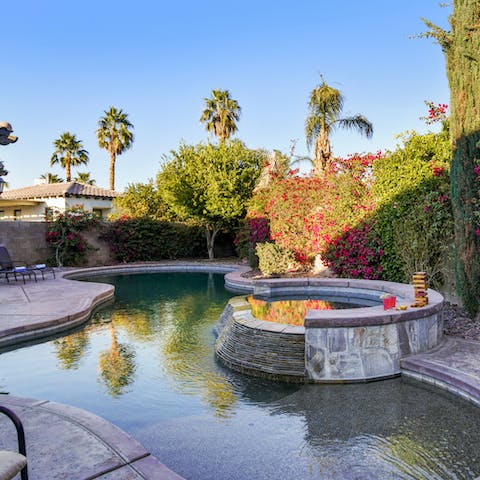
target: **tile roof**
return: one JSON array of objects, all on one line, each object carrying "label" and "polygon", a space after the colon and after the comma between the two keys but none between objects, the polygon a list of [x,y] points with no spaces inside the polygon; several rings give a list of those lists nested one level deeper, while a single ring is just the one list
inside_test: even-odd
[{"label": "tile roof", "polygon": [[98,187],[75,182],[67,182],[65,183],[55,183],[30,186],[6,191],[0,194],[0,199],[31,199],[51,197],[92,197],[113,198],[119,195],[117,192],[110,190]]}]

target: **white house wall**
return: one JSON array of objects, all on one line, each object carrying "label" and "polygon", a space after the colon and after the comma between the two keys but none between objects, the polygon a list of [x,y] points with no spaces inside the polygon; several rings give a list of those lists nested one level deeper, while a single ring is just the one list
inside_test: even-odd
[{"label": "white house wall", "polygon": [[0,206],[0,211],[4,212],[0,220],[10,220],[14,219],[14,210],[21,210],[21,220],[36,221],[44,221],[46,208],[63,211],[72,207],[81,205],[87,211],[93,211],[93,209],[101,209],[103,217],[107,216],[112,210],[112,201],[107,199],[64,197],[43,198],[37,205],[17,205]]},{"label": "white house wall", "polygon": [[5,207],[0,205],[0,211],[4,211],[0,219],[1,220],[11,220],[15,219],[14,212],[16,210],[21,210],[21,219],[31,221],[43,221],[45,217],[45,209],[47,206],[44,202],[36,205],[24,205],[12,206],[10,205]]},{"label": "white house wall", "polygon": [[[104,212],[104,214],[108,214],[112,207],[112,201],[108,199],[83,198],[78,198],[68,197],[63,200],[65,200],[66,208],[70,208],[79,205],[83,205],[84,210],[88,211],[92,211],[94,209],[102,209]],[[105,210],[109,210],[106,213]]]}]

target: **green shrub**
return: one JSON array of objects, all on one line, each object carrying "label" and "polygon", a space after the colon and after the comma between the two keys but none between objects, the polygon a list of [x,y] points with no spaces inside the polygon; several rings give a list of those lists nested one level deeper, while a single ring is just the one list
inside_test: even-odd
[{"label": "green shrub", "polygon": [[284,274],[291,270],[296,268],[297,264],[295,260],[295,253],[291,250],[284,249],[278,245],[273,243],[258,243],[255,250],[259,260],[259,268],[263,275],[270,276],[276,274]]},{"label": "green shrub", "polygon": [[447,252],[452,248],[452,233],[453,227],[451,205],[449,195],[449,170],[451,155],[448,132],[445,130],[437,134],[431,133],[420,135],[415,132],[406,133],[403,137],[403,143],[393,152],[387,153],[384,158],[375,162],[373,172],[374,177],[373,192],[377,206],[375,213],[375,230],[381,240],[384,253],[382,260],[383,277],[391,281],[410,282],[412,272],[418,270],[427,271],[433,285],[440,286],[449,277]]},{"label": "green shrub", "polygon": [[200,227],[183,224],[156,220],[144,217],[131,219],[123,218],[108,224],[105,233],[100,237],[109,244],[112,253],[118,262],[151,261],[167,259],[206,257],[205,240],[203,231]]},{"label": "green shrub", "polygon": [[167,206],[163,201],[158,186],[154,185],[152,180],[144,184],[139,182],[128,185],[123,194],[114,200],[115,210],[108,219],[115,220],[125,215],[131,218],[147,217],[157,220],[172,220],[173,216],[169,211]]}]

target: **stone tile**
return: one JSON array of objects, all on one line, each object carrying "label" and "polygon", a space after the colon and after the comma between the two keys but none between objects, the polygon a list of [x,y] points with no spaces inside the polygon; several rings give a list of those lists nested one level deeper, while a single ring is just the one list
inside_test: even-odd
[{"label": "stone tile", "polygon": [[441,345],[429,351],[410,356],[401,360],[401,366],[403,371],[416,373],[444,383],[454,388],[471,396],[480,402],[480,342],[469,341],[454,337],[446,338]]}]

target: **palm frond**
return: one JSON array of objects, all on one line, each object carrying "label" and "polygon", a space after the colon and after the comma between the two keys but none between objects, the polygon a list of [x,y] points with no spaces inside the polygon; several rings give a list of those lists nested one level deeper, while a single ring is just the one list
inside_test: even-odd
[{"label": "palm frond", "polygon": [[371,138],[373,134],[373,126],[371,122],[367,120],[364,116],[358,114],[352,117],[347,117],[342,119],[338,119],[335,123],[339,126],[343,128],[356,131],[368,138]]},{"label": "palm frond", "polygon": [[205,128],[209,133],[213,133],[222,141],[228,138],[238,130],[236,123],[240,119],[241,109],[237,101],[231,98],[229,90],[212,90],[212,98],[205,98],[205,108],[200,117],[200,122],[205,123]]}]

